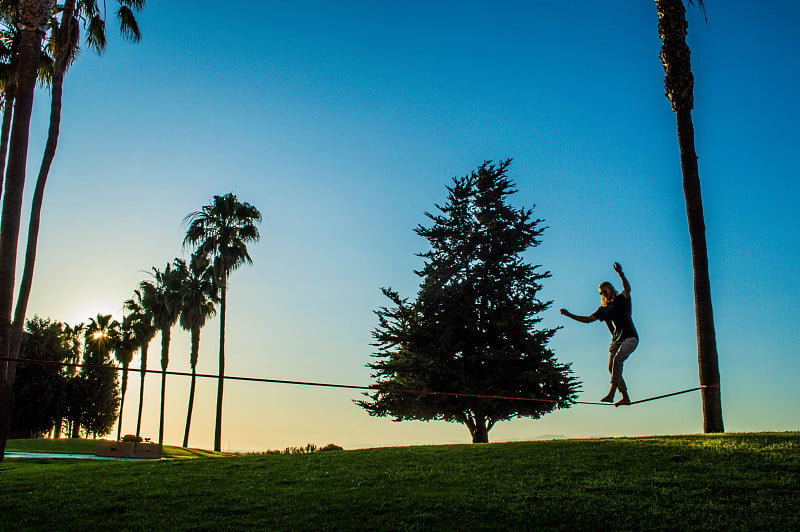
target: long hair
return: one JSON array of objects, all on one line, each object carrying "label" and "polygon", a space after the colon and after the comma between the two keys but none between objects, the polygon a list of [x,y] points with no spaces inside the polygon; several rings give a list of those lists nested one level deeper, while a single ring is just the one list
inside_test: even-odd
[{"label": "long hair", "polygon": [[608,299],[605,294],[601,292],[600,297],[601,295],[601,306],[606,307],[610,305],[613,298],[617,295],[617,291],[610,282],[603,282],[599,285],[601,289],[606,287],[610,290],[612,294],[612,298]]}]

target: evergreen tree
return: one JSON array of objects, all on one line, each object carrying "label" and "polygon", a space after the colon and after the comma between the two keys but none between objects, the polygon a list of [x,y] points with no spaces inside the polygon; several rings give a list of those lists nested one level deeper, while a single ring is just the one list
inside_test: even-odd
[{"label": "evergreen tree", "polygon": [[[61,365],[20,364],[18,368],[14,385],[14,394],[16,399],[13,406],[11,422],[11,434],[15,437],[32,437],[48,432],[56,426],[60,426],[64,411],[64,398],[66,390],[66,374]],[[28,360],[63,363],[72,356],[66,341],[62,323],[35,317],[27,321],[21,345],[21,356]]]},{"label": "evergreen tree", "polygon": [[[391,416],[396,420],[441,420],[466,424],[474,443],[488,442],[488,433],[497,422],[519,417],[537,418],[557,408],[569,408],[580,388],[568,364],[559,363],[547,345],[557,329],[538,328],[541,313],[552,303],[538,299],[541,282],[551,275],[524,261],[523,254],[540,243],[542,220],[533,218],[531,209],[516,209],[507,204],[506,198],[517,191],[506,175],[510,159],[495,165],[488,161],[470,175],[454,179],[446,205],[437,207],[439,214],[424,213],[434,223],[429,227],[418,226],[415,232],[429,241],[431,249],[420,255],[425,260],[423,269],[415,272],[422,280],[416,300],[410,302],[391,289],[382,289],[394,306],[376,311],[379,323],[374,333],[377,362],[368,365],[377,381],[374,392],[358,403],[373,416]],[[469,397],[464,395],[517,397],[535,400],[516,400]],[[400,391],[457,393],[461,396]]]}]

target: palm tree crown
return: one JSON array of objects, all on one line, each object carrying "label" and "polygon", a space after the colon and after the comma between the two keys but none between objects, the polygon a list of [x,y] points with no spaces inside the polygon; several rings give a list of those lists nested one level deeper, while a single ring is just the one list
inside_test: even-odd
[{"label": "palm tree crown", "polygon": [[118,338],[120,323],[112,319],[112,315],[105,315],[99,314],[94,318],[90,318],[89,323],[85,330],[85,345],[88,351],[98,354],[107,355],[110,353]]},{"label": "palm tree crown", "polygon": [[[203,327],[208,318],[214,315],[216,311],[214,306],[218,299],[216,284],[213,277],[213,272],[208,258],[193,254],[189,266],[181,259],[175,259],[175,269],[180,271],[183,282],[180,290],[181,294],[181,302],[179,322],[183,329],[190,332]],[[196,365],[196,360],[192,359],[192,366]]]},{"label": "palm tree crown", "polygon": [[180,311],[180,273],[167,263],[163,271],[152,268],[153,280],[141,281],[140,286],[144,307],[151,313],[154,327],[163,332],[173,326],[177,321]]},{"label": "palm tree crown", "polygon": [[229,193],[223,196],[214,196],[212,203],[203,207],[201,211],[191,213],[185,217],[184,222],[189,224],[183,245],[196,245],[195,255],[210,258],[216,279],[220,282],[224,282],[232,271],[244,263],[251,264],[252,260],[247,249],[247,243],[257,241],[260,235],[256,225],[262,218],[258,209],[248,203],[239,202],[235,194]]}]

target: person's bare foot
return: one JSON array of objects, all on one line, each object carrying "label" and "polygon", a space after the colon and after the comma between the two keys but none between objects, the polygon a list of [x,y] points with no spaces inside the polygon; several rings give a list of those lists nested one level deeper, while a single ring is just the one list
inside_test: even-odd
[{"label": "person's bare foot", "polygon": [[623,396],[623,398],[619,400],[619,401],[615,403],[615,407],[617,407],[631,404],[630,398],[626,396]]},{"label": "person's bare foot", "polygon": [[599,401],[604,402],[612,403],[614,399],[614,395],[612,394],[608,394],[608,395],[604,397]]}]

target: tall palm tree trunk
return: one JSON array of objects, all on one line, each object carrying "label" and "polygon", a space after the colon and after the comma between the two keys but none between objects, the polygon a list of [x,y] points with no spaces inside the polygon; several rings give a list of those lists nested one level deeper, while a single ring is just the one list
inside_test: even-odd
[{"label": "tall palm tree trunk", "polygon": [[140,348],[141,356],[139,399],[136,430],[136,438],[140,437],[141,431],[141,426],[142,412],[144,393],[144,386],[147,362],[148,343],[142,343]]},{"label": "tall palm tree trunk", "polygon": [[2,124],[0,127],[0,189],[1,191],[5,175],[6,159],[8,151],[9,138],[13,114],[14,98],[15,91],[13,82],[6,87],[4,97],[4,106]]},{"label": "tall palm tree trunk", "polygon": [[187,417],[183,442],[183,447],[188,447],[188,442],[195,394],[196,376],[196,367],[198,358],[200,334],[200,327],[194,327],[191,332],[191,357],[190,355],[192,374],[191,379],[189,399],[188,404]]},{"label": "tall palm tree trunk", "polygon": [[721,400],[720,379],[709,275],[707,248],[703,210],[696,156],[694,148],[694,131],[690,112],[679,112],[677,118],[679,143],[681,154],[681,164],[684,176],[684,191],[691,244],[694,279],[695,307],[699,369],[705,433],[724,432]]},{"label": "tall palm tree trunk", "polygon": [[168,355],[170,339],[170,328],[161,329],[162,343],[162,351],[161,366],[162,370],[161,375],[160,417],[159,426],[159,444],[163,444],[164,423],[165,417],[165,396],[166,372],[169,362]]},{"label": "tall palm tree trunk", "polygon": [[[9,154],[4,186],[2,216],[0,223],[0,354],[7,357],[10,351],[11,314],[15,281],[16,259],[27,157],[30,123],[36,80],[40,58],[40,49],[44,32],[42,28],[47,19],[50,0],[22,0],[18,6],[19,26],[21,36],[17,72],[17,93],[15,97],[12,128],[10,133]],[[15,362],[2,362],[0,366],[0,432],[0,462],[3,458],[10,427],[11,407],[13,403],[13,386],[16,370]]]},{"label": "tall palm tree trunk", "polygon": [[659,19],[659,34],[662,40],[661,60],[664,65],[666,94],[676,115],[680,156],[693,266],[699,374],[700,379],[705,433],[724,432],[721,401],[720,380],[711,295],[705,227],[693,125],[691,114],[693,106],[693,77],[691,69],[690,54],[686,39],[688,25],[683,0],[656,0]]},{"label": "tall palm tree trunk", "polygon": [[126,395],[128,372],[128,364],[126,363],[123,367],[122,377],[121,392],[120,404],[117,437],[117,441],[120,441],[121,437],[121,428],[123,416],[125,393]]},{"label": "tall palm tree trunk", "polygon": [[224,350],[225,342],[226,297],[226,288],[227,280],[223,279],[220,289],[220,333],[219,356],[218,387],[217,394],[214,450],[218,452],[221,450],[222,412],[225,362],[225,354]]}]

